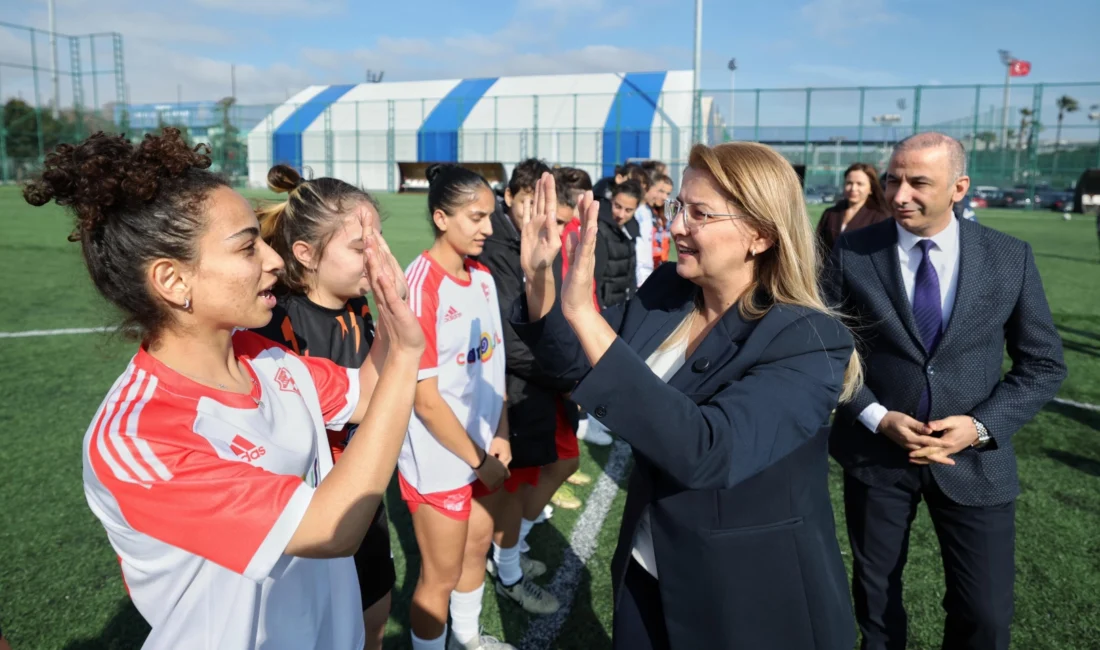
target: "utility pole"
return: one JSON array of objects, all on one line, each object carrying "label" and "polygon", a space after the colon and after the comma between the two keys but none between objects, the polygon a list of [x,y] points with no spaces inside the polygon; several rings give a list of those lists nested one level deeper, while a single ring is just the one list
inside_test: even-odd
[{"label": "utility pole", "polygon": [[48,0],[48,19],[50,34],[49,40],[51,53],[51,72],[53,92],[53,108],[52,113],[55,119],[59,118],[60,98],[58,63],[57,59],[56,28],[54,0]]},{"label": "utility pole", "polygon": [[694,51],[693,80],[693,114],[692,118],[693,126],[693,143],[702,142],[704,138],[703,129],[701,91],[702,45],[702,22],[703,0],[695,0],[695,20]]},{"label": "utility pole", "polygon": [[730,140],[737,140],[734,135],[735,109],[735,75],[737,67],[736,58],[731,58],[728,64],[728,68],[730,71],[730,113],[728,121],[729,127]]},{"label": "utility pole", "polygon": [[1005,77],[1003,93],[1002,119],[1001,136],[1001,143],[1002,151],[1007,145],[1007,136],[1010,95],[1011,66],[1015,59],[1008,50],[998,50],[1001,62],[1005,67]]},{"label": "utility pole", "polygon": [[237,94],[236,86],[235,69],[235,64],[231,64],[231,97],[236,98]]}]

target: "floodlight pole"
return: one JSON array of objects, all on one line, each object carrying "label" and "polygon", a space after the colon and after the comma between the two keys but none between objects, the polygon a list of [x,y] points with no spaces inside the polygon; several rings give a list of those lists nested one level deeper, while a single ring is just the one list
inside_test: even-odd
[{"label": "floodlight pole", "polygon": [[1007,130],[1009,110],[1010,92],[1011,67],[1014,60],[1009,51],[1005,50],[998,50],[1001,60],[1005,67],[1006,72],[1003,93],[1002,124],[1001,133],[1001,143],[1002,151],[1007,145]]},{"label": "floodlight pole", "polygon": [[54,0],[48,0],[48,19],[50,35],[49,39],[51,54],[51,72],[53,92],[53,108],[52,113],[55,119],[59,118],[60,95],[59,88],[59,79],[57,55],[55,14]]},{"label": "floodlight pole", "polygon": [[701,93],[702,51],[702,22],[703,0],[695,0],[695,23],[694,46],[693,93],[693,113],[692,120],[693,124],[692,135],[693,143],[701,142],[703,138],[703,127]]}]

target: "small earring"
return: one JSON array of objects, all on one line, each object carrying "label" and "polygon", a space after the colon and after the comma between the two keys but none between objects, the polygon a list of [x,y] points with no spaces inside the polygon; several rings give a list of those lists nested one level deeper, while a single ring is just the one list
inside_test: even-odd
[{"label": "small earring", "polygon": [[191,309],[191,298],[187,297],[185,300],[183,307],[184,311],[190,311]]},{"label": "small earring", "polygon": [[750,257],[755,257],[756,253],[755,249],[750,249]]}]

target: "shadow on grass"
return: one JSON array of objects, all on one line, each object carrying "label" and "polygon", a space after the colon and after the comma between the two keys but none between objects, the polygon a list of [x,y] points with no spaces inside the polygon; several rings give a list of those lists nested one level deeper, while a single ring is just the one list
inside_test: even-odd
[{"label": "shadow on grass", "polygon": [[62,650],[129,650],[135,648],[139,648],[150,632],[150,628],[134,606],[129,598],[125,597],[119,600],[116,608],[116,612],[97,637],[70,641]]},{"label": "shadow on grass", "polygon": [[1044,408],[1044,410],[1054,412],[1077,422],[1096,431],[1100,431],[1100,412],[1051,401]]},{"label": "shadow on grass", "polygon": [[1070,256],[1058,254],[1036,252],[1033,256],[1038,257],[1056,259],[1067,261],[1094,264],[1099,262],[1096,258],[1090,258]]},{"label": "shadow on grass", "polygon": [[1098,341],[1100,341],[1100,333],[1080,329],[1057,324],[1056,327],[1059,331]]},{"label": "shadow on grass", "polygon": [[1097,358],[1100,358],[1100,346],[1070,341],[1063,339],[1062,341],[1064,350],[1071,351]]},{"label": "shadow on grass", "polygon": [[1044,449],[1043,451],[1048,457],[1069,467],[1093,476],[1100,477],[1100,460],[1056,449]]}]

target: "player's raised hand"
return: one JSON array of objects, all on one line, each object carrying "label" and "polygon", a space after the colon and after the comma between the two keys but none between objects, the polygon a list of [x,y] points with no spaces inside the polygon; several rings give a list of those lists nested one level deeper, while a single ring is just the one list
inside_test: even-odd
[{"label": "player's raised hand", "polygon": [[418,320],[406,303],[397,285],[405,286],[405,280],[388,248],[376,233],[370,233],[365,239],[366,247],[367,271],[378,312],[378,325],[381,334],[389,343],[391,351],[396,348],[419,354],[425,348],[425,339]]}]

